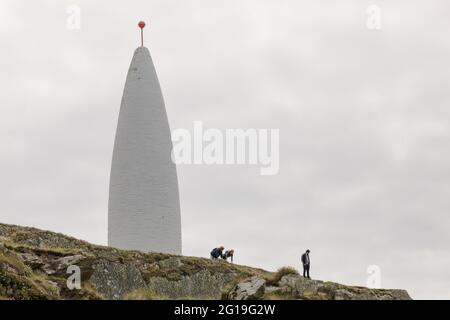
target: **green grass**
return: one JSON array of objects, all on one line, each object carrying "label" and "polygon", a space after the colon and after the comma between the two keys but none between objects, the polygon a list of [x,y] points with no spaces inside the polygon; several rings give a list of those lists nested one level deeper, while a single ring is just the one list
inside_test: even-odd
[{"label": "green grass", "polygon": [[[233,275],[229,278],[243,279],[253,276],[270,277],[272,273],[259,269],[231,263],[222,260],[214,261],[208,258],[180,256],[155,252],[145,253],[95,245],[62,234],[26,227],[0,224],[0,296],[17,299],[100,299],[104,298],[90,281],[96,262],[101,261],[123,264],[131,263],[137,267],[147,284],[152,277],[161,277],[171,281],[178,281],[185,277],[189,277],[201,272],[207,271],[212,274],[226,274]],[[66,273],[60,270],[50,276],[46,274],[43,267],[38,265],[33,265],[34,270],[24,262],[21,255],[25,253],[36,255],[46,264],[53,268],[57,258],[75,255],[83,255],[83,259],[77,263],[82,272],[82,290],[68,290],[66,284]],[[169,299],[145,290],[129,293],[126,298],[150,300],[159,299]],[[188,300],[196,297],[184,296],[178,299]],[[5,293],[11,288],[15,288],[13,294]],[[56,283],[57,287],[52,283]]]},{"label": "green grass", "polygon": [[188,296],[173,298],[171,298],[167,296],[155,294],[155,293],[148,289],[140,289],[129,293],[124,296],[125,301],[126,300],[194,300],[194,298]]},{"label": "green grass", "polygon": [[0,251],[0,266],[5,265],[14,270],[18,274],[26,275],[30,275],[31,273],[31,268],[30,268],[24,264],[22,260],[18,255],[7,249],[4,249]]},{"label": "green grass", "polygon": [[277,285],[283,276],[291,274],[295,275],[299,274],[298,270],[293,267],[289,266],[285,266],[278,269],[277,272],[266,277],[266,284],[270,286],[275,285]]},{"label": "green grass", "polygon": [[163,296],[159,295],[156,294],[147,289],[140,289],[129,293],[124,296],[124,300],[168,300],[168,297]]},{"label": "green grass", "polygon": [[191,257],[173,256],[165,254],[151,253],[145,255],[145,262],[150,263],[156,263],[169,258],[179,258],[182,265],[165,268],[159,268],[156,264],[146,269],[143,273],[144,279],[147,280],[152,277],[163,277],[171,281],[179,281],[182,276],[190,276],[201,271],[206,270],[213,274],[216,273],[230,273],[238,275],[240,277],[244,278],[256,275],[261,277],[270,276],[269,272],[259,269],[252,268],[245,266],[230,263],[225,261],[217,260],[214,261],[210,259],[197,257]]},{"label": "green grass", "polygon": [[45,247],[41,248],[42,247],[36,247],[26,244],[18,244],[8,241],[4,243],[4,247],[8,249],[23,253],[27,252],[31,252],[35,253],[39,255],[41,254],[50,255],[61,257],[72,255],[80,254],[84,255],[88,255],[87,252],[80,249],[64,248],[53,247],[49,248]]}]

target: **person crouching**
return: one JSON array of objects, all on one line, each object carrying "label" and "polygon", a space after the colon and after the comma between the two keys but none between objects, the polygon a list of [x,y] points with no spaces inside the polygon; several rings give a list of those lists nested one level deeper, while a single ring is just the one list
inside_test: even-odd
[{"label": "person crouching", "polygon": [[210,256],[211,254],[211,259],[216,260],[220,258],[222,258],[223,254],[224,247],[222,246],[215,248],[211,251]]},{"label": "person crouching", "polygon": [[228,258],[231,258],[231,263],[233,263],[234,249],[229,250],[225,251],[225,252],[222,256],[222,260],[223,258],[226,262]]}]

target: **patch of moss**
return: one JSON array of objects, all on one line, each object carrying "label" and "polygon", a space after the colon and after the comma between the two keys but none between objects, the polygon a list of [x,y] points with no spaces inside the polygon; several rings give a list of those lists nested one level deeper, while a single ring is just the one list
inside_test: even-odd
[{"label": "patch of moss", "polygon": [[3,249],[1,250],[0,251],[0,268],[9,268],[13,270],[18,274],[27,276],[31,275],[31,268],[30,268],[23,263],[23,261],[18,255],[11,251],[7,249]]},{"label": "patch of moss", "polygon": [[30,252],[34,253],[38,255],[50,255],[58,257],[64,257],[64,256],[80,254],[94,256],[80,249],[66,248],[60,248],[54,247],[50,248],[44,247],[35,247],[30,245],[24,244],[18,244],[10,242],[5,242],[4,244],[5,248],[19,252],[23,253]]},{"label": "patch of moss", "polygon": [[167,259],[171,257],[175,257],[173,255],[161,253],[156,253],[151,252],[153,253],[145,253],[143,256],[143,258],[145,262],[150,264],[159,262],[159,261]]},{"label": "patch of moss", "polygon": [[[151,277],[163,277],[170,281],[179,281],[184,276],[191,276],[202,271],[207,270],[212,274],[220,273],[223,274],[235,274],[241,278],[244,278],[257,275],[263,277],[270,276],[269,272],[262,270],[240,265],[232,264],[228,262],[220,260],[214,260],[196,257],[180,257],[164,254],[150,253],[145,255],[145,261],[147,264],[145,268],[140,268],[145,281],[148,282]],[[166,263],[166,261],[179,258],[179,264],[175,263]]]},{"label": "patch of moss", "polygon": [[32,271],[30,267],[26,266],[18,255],[6,249],[0,250],[0,295],[11,296],[15,299],[54,299],[58,298],[58,290],[48,282],[46,278]]},{"label": "patch of moss", "polygon": [[45,293],[46,297],[52,299],[59,299],[59,288],[55,285],[57,284],[52,284],[44,274],[38,273],[33,273],[29,278],[29,279],[33,286],[37,290],[41,292]]},{"label": "patch of moss", "polygon": [[7,273],[0,269],[0,295],[10,297],[14,299],[21,300],[45,300],[58,299],[57,292],[42,283],[31,277],[30,278],[16,274],[12,273]]}]

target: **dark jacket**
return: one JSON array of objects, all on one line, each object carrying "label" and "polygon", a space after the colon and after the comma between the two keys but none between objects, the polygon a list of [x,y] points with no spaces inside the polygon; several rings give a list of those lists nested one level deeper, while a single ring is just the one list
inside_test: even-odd
[{"label": "dark jacket", "polygon": [[222,257],[222,253],[223,249],[218,248],[214,248],[211,252],[211,257],[215,258],[216,259],[220,258]]},{"label": "dark jacket", "polygon": [[304,265],[310,265],[310,261],[309,254],[305,253],[301,256],[301,260],[303,264]]}]

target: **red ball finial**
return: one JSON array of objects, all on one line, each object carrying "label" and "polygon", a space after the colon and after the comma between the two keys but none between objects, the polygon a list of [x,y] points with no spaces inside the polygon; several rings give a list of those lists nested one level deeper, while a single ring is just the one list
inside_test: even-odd
[{"label": "red ball finial", "polygon": [[138,25],[141,30],[141,45],[143,48],[143,29],[145,26],[146,25],[144,21],[140,21],[138,24]]}]

